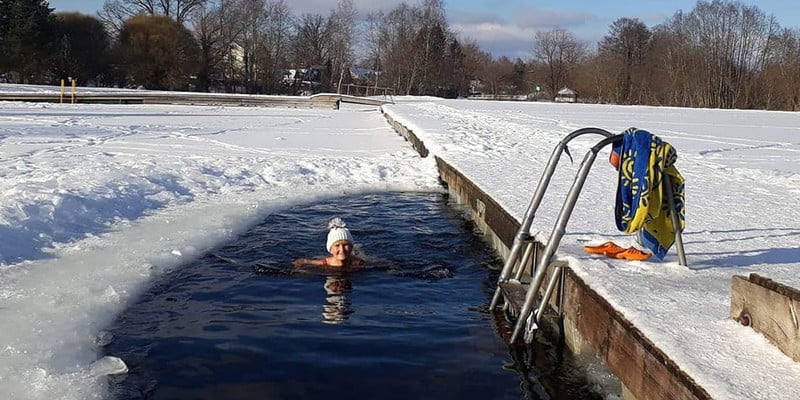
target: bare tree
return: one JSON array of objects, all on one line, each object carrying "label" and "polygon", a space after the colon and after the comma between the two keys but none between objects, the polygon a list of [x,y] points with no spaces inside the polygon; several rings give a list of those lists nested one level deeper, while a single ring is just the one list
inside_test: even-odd
[{"label": "bare tree", "polygon": [[488,73],[486,79],[490,86],[493,95],[507,94],[511,94],[512,90],[512,82],[514,70],[514,65],[511,60],[504,56],[502,56],[497,60],[493,61],[489,64]]},{"label": "bare tree", "polygon": [[704,56],[702,71],[707,73],[705,83],[699,86],[702,90],[700,97],[702,106],[729,108],[734,107],[746,107],[751,105],[750,93],[754,92],[755,77],[758,71],[762,68],[770,47],[770,40],[778,29],[773,17],[768,17],[755,6],[746,6],[741,3],[714,0],[710,2],[699,1],[691,12],[675,20],[672,25],[686,33],[683,37],[687,40],[690,47],[699,50]]},{"label": "bare tree", "polygon": [[541,31],[536,33],[534,41],[533,53],[535,60],[545,65],[548,71],[547,87],[553,95],[569,81],[570,73],[578,64],[586,52],[586,45],[580,41],[571,33],[561,28],[557,28],[549,31]]},{"label": "bare tree", "polygon": [[435,94],[440,90],[450,91],[441,82],[450,78],[445,74],[444,69],[448,62],[448,47],[454,42],[454,36],[447,27],[442,0],[424,0],[420,6],[414,8],[404,2],[386,14],[382,12],[368,16],[367,43],[369,63],[382,68],[384,82],[399,92],[406,94]]},{"label": "bare tree", "polygon": [[464,78],[470,81],[468,93],[469,92],[482,90],[478,86],[490,81],[491,77],[491,73],[492,56],[488,52],[481,50],[475,41],[467,41],[462,47],[464,55],[464,66],[465,64]]},{"label": "bare tree", "polygon": [[341,0],[331,14],[328,20],[328,24],[330,36],[330,42],[331,80],[338,80],[337,93],[340,89],[344,74],[349,66],[353,64],[353,56],[355,33],[355,20],[357,16],[352,0]]},{"label": "bare tree", "polygon": [[280,70],[288,64],[291,57],[290,52],[293,34],[291,29],[294,25],[294,16],[284,0],[274,0],[266,3],[266,15],[262,39],[259,45],[260,54],[258,75],[260,81],[268,93],[278,91]]},{"label": "bare tree", "polygon": [[296,35],[293,42],[294,56],[294,63],[298,66],[310,67],[310,66],[323,64],[329,56],[330,45],[328,40],[330,27],[325,18],[319,14],[304,14],[299,19],[295,27]]},{"label": "bare tree", "polygon": [[764,85],[763,97],[766,108],[775,108],[796,111],[800,111],[800,30],[785,28],[773,38],[774,45],[771,51],[762,74]]},{"label": "bare tree", "polygon": [[700,65],[705,63],[704,58],[696,48],[691,45],[690,33],[683,29],[685,16],[682,12],[678,12],[670,20],[652,29],[653,35],[651,41],[652,55],[648,69],[650,73],[648,80],[648,86],[657,104],[661,104],[681,106],[697,106],[696,88],[703,85],[706,81],[706,72]]},{"label": "bare tree", "polygon": [[443,0],[423,0],[419,15],[419,27],[416,38],[416,50],[413,54],[416,61],[414,66],[419,66],[420,77],[414,76],[415,81],[409,82],[410,86],[418,85],[417,93],[421,94],[430,93],[435,85],[431,81],[438,81],[437,73],[444,55],[444,46],[446,41],[447,29]]},{"label": "bare tree", "polygon": [[386,42],[386,34],[381,25],[384,17],[383,12],[368,14],[366,18],[365,39],[364,48],[365,46],[365,64],[377,72],[381,72],[383,68],[382,63],[384,55],[384,51],[387,47]]},{"label": "bare tree", "polygon": [[[619,97],[618,92],[618,68],[613,61],[609,61],[607,56],[599,54],[594,54],[587,57],[576,69],[573,74],[571,86],[579,93],[584,101],[591,100],[602,102],[614,102]],[[546,73],[538,74],[537,75],[547,75]]]},{"label": "bare tree", "polygon": [[643,76],[639,70],[644,64],[649,51],[651,34],[648,28],[639,19],[621,18],[613,22],[608,35],[603,38],[599,44],[599,52],[606,62],[614,64],[612,69],[618,72],[618,85],[614,102],[631,103],[635,75]]},{"label": "bare tree", "polygon": [[239,33],[235,40],[242,50],[242,68],[244,88],[246,93],[255,93],[257,90],[257,65],[261,62],[260,57],[259,50],[262,45],[264,32],[265,32],[268,18],[266,0],[238,0],[236,4],[238,13],[236,23]]},{"label": "bare tree", "polygon": [[233,0],[220,0],[216,5],[209,9],[204,6],[196,9],[191,18],[192,29],[200,50],[197,85],[197,90],[206,91],[224,84],[226,91],[235,91],[235,77],[243,75],[237,71],[240,67],[235,52],[235,41],[241,32],[241,26],[235,22],[238,18],[238,12]]},{"label": "bare tree", "polygon": [[387,14],[380,12],[368,16],[368,46],[373,65],[382,71],[382,79],[385,84],[393,88],[399,93],[410,94],[412,86],[419,69],[415,57],[414,40],[418,26],[418,11],[404,3],[402,3]]},{"label": "bare tree", "polygon": [[157,15],[164,15],[182,24],[188,21],[191,15],[194,10],[205,5],[209,0],[105,0],[103,8],[98,14],[101,19],[112,31],[119,32],[123,22],[133,16],[138,14]]}]

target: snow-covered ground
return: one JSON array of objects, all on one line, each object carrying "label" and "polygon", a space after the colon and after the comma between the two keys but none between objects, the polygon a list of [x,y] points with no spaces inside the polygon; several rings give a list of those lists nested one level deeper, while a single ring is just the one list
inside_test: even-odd
[{"label": "snow-covered ground", "polygon": [[[274,209],[348,193],[387,190],[439,190],[433,156],[422,160],[389,127],[375,108],[347,106],[340,110],[0,103],[0,356],[0,398],[39,399],[81,399],[102,397],[104,391],[98,375],[96,335],[158,274],[230,238]],[[557,142],[573,129],[592,125],[617,133],[633,125],[654,132],[673,144],[679,152],[678,167],[686,179],[687,228],[684,235],[689,267],[678,266],[673,250],[664,262],[623,262],[586,256],[581,247],[587,242],[613,239],[624,245],[634,242],[616,231],[612,215],[616,173],[604,161],[607,151],[601,153],[578,203],[558,253],[599,292],[605,296],[716,399],[784,399],[800,393],[800,367],[754,332],[728,319],[731,275],[754,272],[800,288],[800,215],[797,211],[800,181],[800,115],[794,113],[400,98],[384,110],[413,129],[431,151],[459,169],[519,219],[524,213],[543,167]],[[597,138],[584,136],[571,146],[575,164],[563,159],[533,226],[548,235],[583,155]],[[0,92],[48,90],[0,84]]]},{"label": "snow-covered ground", "polygon": [[0,399],[100,399],[105,392],[101,381],[93,377],[104,372],[105,364],[92,365],[99,353],[95,340],[105,325],[160,274],[231,238],[275,209],[348,194],[389,190],[440,191],[434,160],[421,159],[387,124],[376,107],[344,107],[340,110],[166,106],[125,106],[0,103]]},{"label": "snow-covered ground", "polygon": [[[616,232],[613,211],[616,173],[607,162],[608,148],[599,154],[568,225],[559,252],[582,277],[660,347],[716,399],[795,399],[800,391],[800,366],[767,342],[765,338],[729,319],[731,276],[756,273],[800,289],[800,117],[799,113],[595,105],[468,101],[414,101],[384,107],[388,113],[411,128],[433,153],[457,168],[519,219],[524,215],[543,168],[557,142],[574,129],[593,126],[618,133],[632,126],[648,130],[674,145],[678,152],[677,166],[686,180],[686,229],[683,236],[689,267],[679,266],[674,248],[663,262],[630,262],[585,255],[582,245],[613,240],[626,246],[635,244],[633,238]],[[570,147],[575,163],[563,158],[533,225],[548,238],[583,157],[601,136],[591,135],[576,139]]]}]

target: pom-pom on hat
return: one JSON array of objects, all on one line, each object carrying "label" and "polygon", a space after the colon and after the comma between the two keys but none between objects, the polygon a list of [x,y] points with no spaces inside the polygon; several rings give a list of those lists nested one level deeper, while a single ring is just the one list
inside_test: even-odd
[{"label": "pom-pom on hat", "polygon": [[331,219],[328,225],[329,232],[327,238],[326,249],[330,252],[331,248],[336,242],[341,241],[346,241],[352,244],[354,240],[353,237],[348,228],[346,228],[346,224],[341,218],[338,217]]}]

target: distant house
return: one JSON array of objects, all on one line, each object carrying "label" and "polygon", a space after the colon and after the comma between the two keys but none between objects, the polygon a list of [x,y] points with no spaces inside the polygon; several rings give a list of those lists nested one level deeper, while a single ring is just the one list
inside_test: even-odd
[{"label": "distant house", "polygon": [[377,77],[377,72],[371,69],[358,67],[349,67],[350,77],[350,83],[365,85],[375,84],[375,81]]},{"label": "distant house", "polygon": [[484,84],[480,80],[474,79],[469,81],[469,95],[472,96],[482,96],[483,94]]},{"label": "distant house", "polygon": [[234,69],[238,71],[243,71],[245,66],[245,51],[242,46],[235,42],[231,42],[229,51],[228,56],[229,61]]},{"label": "distant house", "polygon": [[282,82],[286,85],[311,85],[315,86],[321,83],[322,76],[325,70],[325,66],[313,66],[310,68],[286,69],[282,70]]},{"label": "distant house", "polygon": [[577,102],[578,94],[573,90],[565,87],[558,91],[554,100],[556,102],[564,102],[573,103]]}]

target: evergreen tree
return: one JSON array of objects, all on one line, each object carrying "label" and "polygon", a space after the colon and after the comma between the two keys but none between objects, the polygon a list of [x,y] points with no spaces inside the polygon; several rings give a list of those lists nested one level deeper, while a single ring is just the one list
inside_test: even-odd
[{"label": "evergreen tree", "polygon": [[5,47],[5,38],[9,29],[10,19],[10,10],[11,0],[0,0],[0,73],[7,68],[7,55],[8,53]]},{"label": "evergreen tree", "polygon": [[35,82],[46,82],[52,79],[47,73],[54,52],[56,39],[55,21],[47,0],[0,0],[0,55],[0,68],[18,73],[19,81],[24,83]]}]

